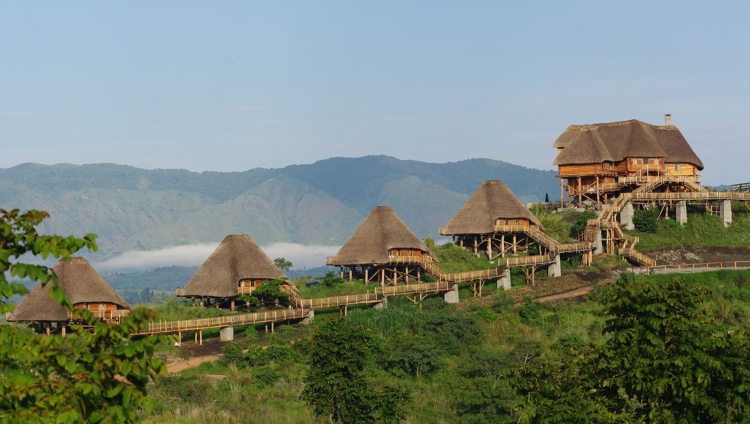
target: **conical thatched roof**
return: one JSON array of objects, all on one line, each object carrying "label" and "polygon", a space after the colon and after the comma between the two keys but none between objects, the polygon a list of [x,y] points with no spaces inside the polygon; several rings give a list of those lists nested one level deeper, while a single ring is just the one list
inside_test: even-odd
[{"label": "conical thatched roof", "polygon": [[[61,260],[52,268],[58,278],[58,284],[68,296],[73,304],[86,303],[113,303],[124,309],[131,309],[130,305],[112,288],[90,264],[84,257],[72,257],[67,261]],[[68,321],[68,313],[65,308],[57,304],[50,294],[52,283],[50,282],[43,288],[40,282],[15,309],[11,315],[8,321]]]},{"label": "conical thatched roof", "polygon": [[247,279],[277,279],[284,278],[284,274],[265,253],[252,239],[249,235],[229,235],[224,239],[184,287],[184,296],[228,298],[237,296],[237,290],[240,280]]},{"label": "conical thatched roof", "polygon": [[703,164],[687,142],[677,127],[671,125],[661,126],[653,125],[636,120],[588,125],[571,125],[558,138],[552,146],[556,148],[563,148],[554,161],[554,165],[565,165],[599,163],[606,161],[617,162],[629,157],[655,157],[664,158],[669,163],[690,163],[703,170]]},{"label": "conical thatched roof", "polygon": [[338,265],[371,265],[389,263],[388,250],[394,248],[417,249],[432,255],[424,243],[412,232],[390,206],[376,206],[364,221],[336,254],[332,263]]},{"label": "conical thatched roof", "polygon": [[494,232],[495,223],[497,219],[527,219],[543,229],[542,225],[535,216],[531,213],[502,181],[492,180],[485,180],[465,203],[443,230],[443,234],[450,235],[475,234],[489,234]]}]

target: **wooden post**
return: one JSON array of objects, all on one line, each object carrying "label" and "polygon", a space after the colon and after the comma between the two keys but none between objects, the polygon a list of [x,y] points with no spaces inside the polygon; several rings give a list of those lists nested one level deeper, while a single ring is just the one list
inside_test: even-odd
[{"label": "wooden post", "polygon": [[51,324],[52,323],[48,322],[45,324],[46,334],[49,335],[51,334]]},{"label": "wooden post", "polygon": [[599,177],[597,174],[596,179],[596,183],[597,201],[597,210],[600,210],[601,208],[600,197],[600,190]]},{"label": "wooden post", "polygon": [[478,248],[477,235],[474,235],[473,239],[474,243],[473,252],[476,256]]},{"label": "wooden post", "polygon": [[353,278],[353,273],[352,268],[354,268],[350,266],[349,269],[349,282],[352,282]]},{"label": "wooden post", "polygon": [[344,268],[342,264],[340,267],[340,278],[344,279]]},{"label": "wooden post", "polygon": [[501,255],[504,259],[505,257],[505,235],[501,235]]},{"label": "wooden post", "polygon": [[365,284],[369,283],[369,271],[368,267],[363,267],[364,271],[364,274]]},{"label": "wooden post", "polygon": [[194,343],[197,344],[198,344],[198,333],[197,331],[194,335]]},{"label": "wooden post", "polygon": [[405,273],[405,283],[408,284],[409,284],[409,270],[410,272],[408,265],[405,268],[406,272]]},{"label": "wooden post", "polygon": [[517,238],[516,234],[513,234],[513,253],[516,254],[517,254]]},{"label": "wooden post", "polygon": [[203,331],[201,330],[199,330],[199,335],[200,345],[202,345],[203,335]]},{"label": "wooden post", "polygon": [[67,324],[63,323],[62,324],[61,330],[62,336],[65,336],[66,334],[66,325]]},{"label": "wooden post", "polygon": [[560,206],[561,208],[564,207],[564,187],[563,178],[560,178]]},{"label": "wooden post", "polygon": [[582,197],[581,182],[581,178],[579,177],[577,177],[577,186],[578,202],[578,206],[579,208],[582,207]]},{"label": "wooden post", "polygon": [[271,333],[274,333],[275,328],[274,327],[275,324],[274,321],[271,321]]},{"label": "wooden post", "polygon": [[344,306],[344,316],[348,316],[348,304],[347,304],[345,305]]},{"label": "wooden post", "polygon": [[235,300],[234,297],[231,301],[231,303],[230,310],[233,311],[235,310]]}]

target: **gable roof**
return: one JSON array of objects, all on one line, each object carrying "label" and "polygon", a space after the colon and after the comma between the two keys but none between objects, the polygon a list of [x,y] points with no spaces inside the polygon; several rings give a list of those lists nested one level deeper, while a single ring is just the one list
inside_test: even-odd
[{"label": "gable roof", "polygon": [[658,126],[635,120],[587,125],[571,125],[561,134],[553,144],[554,148],[563,148],[554,161],[553,165],[564,165],[598,163],[609,161],[615,162],[623,160],[628,157],[654,157],[665,158],[667,163],[690,163],[702,170],[703,164],[687,142],[677,127],[671,125],[663,126]]},{"label": "gable roof", "polygon": [[285,276],[274,263],[252,239],[249,235],[243,234],[239,235],[227,235],[184,287],[184,296],[213,297],[225,298],[238,296],[237,288],[241,279],[281,279]]},{"label": "gable roof", "polygon": [[[52,268],[58,278],[58,284],[68,296],[73,304],[88,303],[113,303],[122,308],[130,310],[130,306],[101,276],[84,257],[72,257],[67,261],[61,260]],[[50,294],[53,285],[50,281],[46,286],[42,287],[41,283],[37,284],[29,294],[14,310],[8,321],[68,321],[68,311],[62,306],[57,304]]]},{"label": "gable roof", "polygon": [[487,234],[494,233],[496,219],[508,219],[525,218],[543,229],[543,227],[536,217],[531,213],[502,181],[494,180],[486,180],[477,189],[454,216],[445,228],[443,234],[451,235],[468,234]]},{"label": "gable roof", "polygon": [[332,263],[339,265],[370,265],[388,263],[389,259],[388,250],[394,248],[416,249],[428,253],[435,258],[426,246],[409,228],[390,206],[376,206],[352,235],[336,254]]}]

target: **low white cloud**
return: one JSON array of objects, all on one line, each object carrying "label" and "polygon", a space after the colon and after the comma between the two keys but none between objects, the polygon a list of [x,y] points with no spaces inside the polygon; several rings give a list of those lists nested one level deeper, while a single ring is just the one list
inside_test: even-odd
[{"label": "low white cloud", "polygon": [[[167,266],[201,266],[219,244],[217,243],[202,244],[179,246],[149,251],[130,251],[92,265],[99,271],[118,271],[147,270]],[[326,256],[333,256],[338,250],[339,246],[308,246],[290,243],[274,243],[261,249],[271,258],[283,257],[293,263],[295,269],[312,268],[325,265]]]}]

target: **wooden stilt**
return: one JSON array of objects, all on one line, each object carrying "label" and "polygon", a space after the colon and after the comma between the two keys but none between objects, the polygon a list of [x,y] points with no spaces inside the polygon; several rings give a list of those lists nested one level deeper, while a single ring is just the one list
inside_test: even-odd
[{"label": "wooden stilt", "polygon": [[275,327],[274,329],[275,324],[272,320],[271,323],[271,333],[274,333]]},{"label": "wooden stilt", "polygon": [[199,333],[199,344],[202,345],[203,335],[203,330],[200,330]]}]

